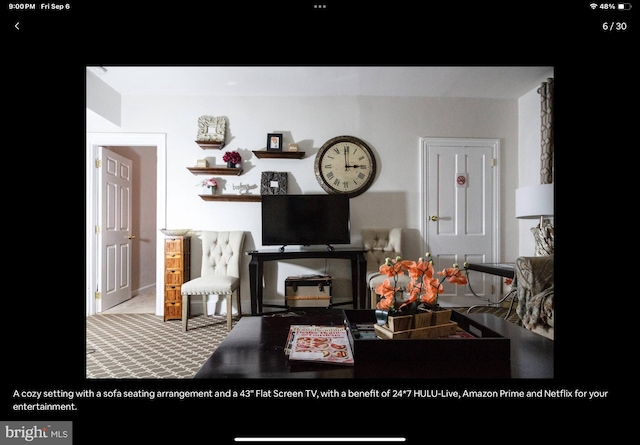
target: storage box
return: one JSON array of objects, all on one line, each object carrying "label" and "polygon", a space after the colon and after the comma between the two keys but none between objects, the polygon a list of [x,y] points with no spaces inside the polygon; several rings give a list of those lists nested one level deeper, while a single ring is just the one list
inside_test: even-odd
[{"label": "storage box", "polygon": [[285,298],[287,307],[321,307],[328,308],[331,304],[331,294],[332,284],[330,276],[315,276],[296,276],[288,277],[285,281]]},{"label": "storage box", "polygon": [[399,338],[381,339],[375,333],[376,318],[374,310],[344,310],[344,322],[348,331],[354,357],[354,377],[361,378],[511,378],[510,339],[502,336],[494,331],[456,311],[452,311],[450,319],[466,332],[472,335],[472,338],[453,337],[420,339],[412,338]]}]

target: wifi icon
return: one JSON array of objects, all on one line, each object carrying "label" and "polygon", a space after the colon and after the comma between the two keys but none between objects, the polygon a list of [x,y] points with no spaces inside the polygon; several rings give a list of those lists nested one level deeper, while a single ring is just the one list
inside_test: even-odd
[{"label": "wifi icon", "polygon": [[590,6],[592,10],[595,10],[598,6],[599,5],[595,3],[591,3]]}]

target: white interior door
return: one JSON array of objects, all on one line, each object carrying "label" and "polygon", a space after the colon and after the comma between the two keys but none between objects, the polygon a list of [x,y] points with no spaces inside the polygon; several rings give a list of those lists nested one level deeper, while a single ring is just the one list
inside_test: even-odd
[{"label": "white interior door", "polygon": [[[463,262],[490,263],[499,261],[498,213],[499,155],[499,139],[421,138],[421,152],[423,172],[423,197],[427,198],[423,205],[423,230],[427,243],[426,250],[432,254],[435,270],[441,270],[457,262],[462,269]],[[445,283],[445,290],[438,299],[441,306],[468,306],[484,303],[474,296],[468,287]],[[470,284],[477,295],[496,302],[500,290],[497,278],[483,273],[470,272]]]},{"label": "white interior door", "polygon": [[101,248],[101,298],[96,305],[97,312],[101,312],[131,298],[132,293],[131,284],[131,258],[132,240],[134,236],[131,232],[131,187],[132,161],[103,147],[101,153]]}]

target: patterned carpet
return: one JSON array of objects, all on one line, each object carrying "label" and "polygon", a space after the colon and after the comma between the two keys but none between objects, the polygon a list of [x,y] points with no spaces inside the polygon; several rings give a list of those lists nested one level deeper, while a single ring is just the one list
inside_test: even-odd
[{"label": "patterned carpet", "polygon": [[102,314],[87,317],[86,322],[87,343],[86,366],[86,379],[191,379],[227,334],[226,316],[206,317],[201,315],[190,318],[187,332],[182,332],[182,324],[180,320],[163,321],[163,317],[152,314]]},{"label": "patterned carpet", "polygon": [[[182,325],[180,320],[163,321],[162,317],[151,314],[102,314],[86,317],[86,340],[87,344],[86,363],[86,379],[191,379],[227,335],[226,316],[205,317],[201,315],[189,319],[189,328],[186,333],[182,331]],[[508,308],[483,306],[472,309],[472,313],[481,312],[492,313],[503,318]],[[519,325],[519,318],[512,309],[508,320]],[[468,308],[452,308],[465,314]]]}]

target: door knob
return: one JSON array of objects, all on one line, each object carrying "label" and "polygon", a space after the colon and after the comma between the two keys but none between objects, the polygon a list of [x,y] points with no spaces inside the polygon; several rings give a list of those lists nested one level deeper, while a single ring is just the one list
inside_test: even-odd
[{"label": "door knob", "polygon": [[430,217],[430,220],[436,222],[434,221],[438,221],[439,217],[438,219],[438,216],[434,215]]},{"label": "door knob", "polygon": [[135,239],[135,235],[130,235],[126,238],[131,239]]}]

